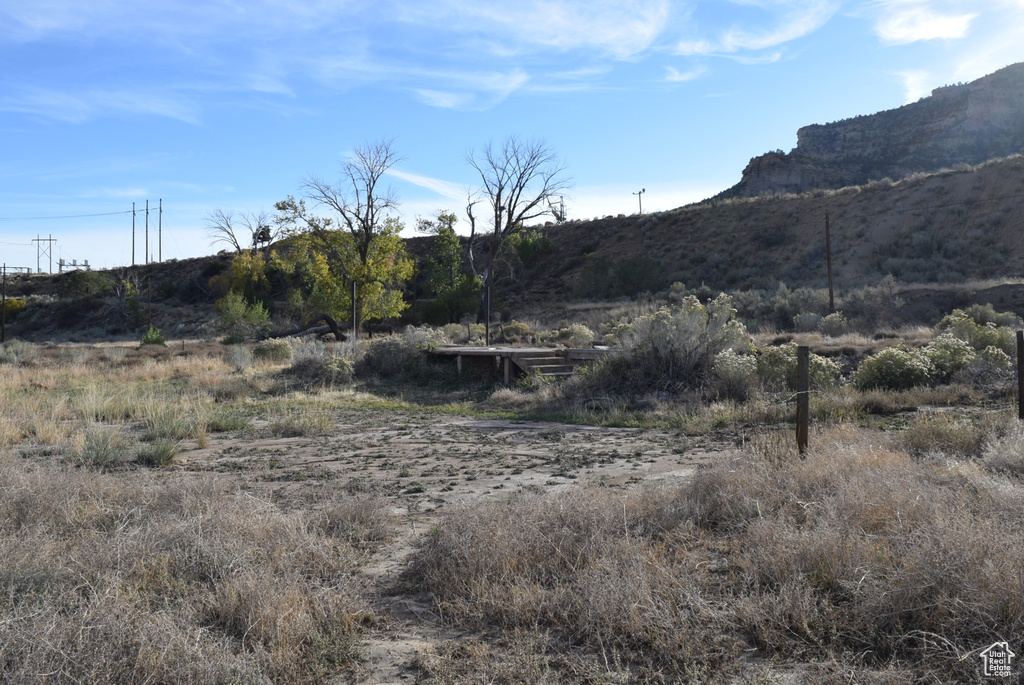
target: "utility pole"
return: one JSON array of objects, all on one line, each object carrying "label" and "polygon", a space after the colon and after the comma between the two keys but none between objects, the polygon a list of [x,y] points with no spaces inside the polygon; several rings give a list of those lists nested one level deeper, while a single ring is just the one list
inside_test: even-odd
[{"label": "utility pole", "polygon": [[144,263],[149,264],[148,233],[149,207],[149,202],[147,198],[146,202],[145,217],[145,248]]},{"label": "utility pole", "polygon": [[132,266],[134,267],[136,262],[135,255],[135,248],[136,226],[136,211],[135,202],[133,202],[132,217]]},{"label": "utility pole", "polygon": [[829,314],[835,313],[834,292],[833,282],[832,259],[830,225],[829,213],[826,210],[825,221],[826,244],[827,262],[828,285],[829,291]]},{"label": "utility pole", "polygon": [[6,263],[3,264],[2,281],[2,298],[0,306],[0,343],[6,343]]},{"label": "utility pole", "polygon": [[352,327],[352,341],[356,340],[358,335],[357,316],[357,286],[356,281],[352,278],[351,285]]},{"label": "utility pole", "polygon": [[[42,239],[37,233],[37,238],[31,241],[37,243],[37,273],[42,273],[41,268],[41,258],[44,254],[48,259],[48,273],[52,273],[52,244],[57,240],[52,238],[52,234],[51,233],[47,239]],[[43,248],[42,246],[43,242],[47,243],[47,247]]]},{"label": "utility pole", "polygon": [[158,232],[158,262],[162,262],[162,197],[159,200]]},{"label": "utility pole", "polygon": [[641,191],[636,192],[632,193],[638,197],[639,208],[639,212],[642,216],[642,194],[646,192],[646,188],[642,188]]}]

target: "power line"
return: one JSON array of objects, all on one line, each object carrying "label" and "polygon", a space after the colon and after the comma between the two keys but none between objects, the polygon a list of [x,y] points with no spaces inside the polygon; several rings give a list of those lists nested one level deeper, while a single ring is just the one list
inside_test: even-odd
[{"label": "power line", "polygon": [[26,217],[0,217],[0,221],[24,221],[47,220],[69,219],[86,218],[120,215],[131,214],[131,210],[126,211],[92,214],[72,215],[48,216]]}]

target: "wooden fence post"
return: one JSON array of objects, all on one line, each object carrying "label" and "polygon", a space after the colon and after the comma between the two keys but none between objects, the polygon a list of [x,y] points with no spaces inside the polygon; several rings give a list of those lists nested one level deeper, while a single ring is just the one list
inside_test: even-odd
[{"label": "wooden fence post", "polygon": [[1019,330],[1016,334],[1017,352],[1017,361],[1016,366],[1018,389],[1018,415],[1020,420],[1024,420],[1024,331]]},{"label": "wooden fence post", "polygon": [[809,425],[809,347],[802,345],[797,347],[797,395],[796,428],[798,450],[801,455],[805,453],[808,443]]}]

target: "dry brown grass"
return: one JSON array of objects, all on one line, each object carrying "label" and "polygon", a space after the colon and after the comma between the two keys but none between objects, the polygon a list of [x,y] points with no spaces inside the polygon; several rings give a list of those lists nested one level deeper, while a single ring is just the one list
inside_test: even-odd
[{"label": "dry brown grass", "polygon": [[[71,354],[44,347],[28,366],[6,366],[0,378],[0,449],[0,668],[4,682],[203,683],[320,682],[347,671],[353,662],[362,625],[375,620],[352,571],[371,549],[389,536],[393,522],[380,500],[324,493],[302,510],[286,511],[235,489],[226,479],[197,477],[178,470],[159,475],[130,463],[167,466],[184,438],[204,446],[209,418],[225,411],[216,405],[231,374],[213,346],[202,353],[181,354],[167,350],[130,350],[123,355]],[[287,415],[305,430],[324,431],[331,419],[321,411],[305,421],[295,409]],[[245,378],[240,391],[229,393],[238,405],[260,392],[261,377]],[[249,424],[236,405],[239,426]]]},{"label": "dry brown grass", "polygon": [[[361,554],[340,535],[323,532],[314,514],[286,513],[244,494],[225,489],[224,482],[211,479],[158,481],[137,472],[129,478],[54,465],[34,465],[4,457],[0,464],[0,581],[0,650],[5,682],[58,682],[315,682],[344,670],[353,661],[360,624],[373,619],[350,572]],[[344,507],[340,500],[327,506]]]},{"label": "dry brown grass", "polygon": [[543,630],[558,638],[557,653],[583,650],[601,663],[622,659],[641,680],[714,679],[716,673],[736,673],[744,650],[752,646],[766,659],[839,661],[868,679],[885,680],[895,672],[949,682],[977,677],[976,652],[995,641],[1019,634],[1024,619],[1024,488],[965,462],[918,461],[906,453],[879,446],[869,433],[841,428],[822,440],[804,459],[770,453],[771,440],[756,446],[763,456],[743,455],[697,475],[689,485],[622,496],[597,489],[551,498],[528,496],[464,509],[450,515],[421,554],[418,570],[443,616],[463,627],[481,631]]}]

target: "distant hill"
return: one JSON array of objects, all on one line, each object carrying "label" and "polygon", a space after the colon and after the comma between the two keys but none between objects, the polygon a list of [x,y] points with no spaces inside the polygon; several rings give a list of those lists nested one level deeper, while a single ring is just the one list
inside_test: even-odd
[{"label": "distant hill", "polygon": [[968,84],[948,86],[934,90],[931,96],[899,108],[828,124],[814,124],[798,129],[798,146],[788,153],[772,152],[753,158],[744,170],[741,182],[718,197],[747,197],[776,193],[797,193],[816,188],[835,189],[887,178],[896,180],[918,172],[932,172],[962,164],[973,164],[1024,152],[1024,62],[1005,68]]},{"label": "distant hill", "polygon": [[635,288],[657,290],[675,282],[721,289],[774,288],[778,285],[823,287],[826,283],[825,216],[830,215],[836,287],[849,288],[875,283],[890,274],[902,283],[954,283],[975,280],[1024,277],[1024,157],[1017,155],[979,165],[930,174],[917,174],[899,181],[878,181],[836,190],[815,190],[797,194],[714,200],[654,214],[610,217],[601,220],[572,222],[547,229],[552,247],[518,284],[509,287],[510,296],[526,301],[562,300],[573,297],[588,299],[636,294]]}]

